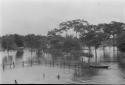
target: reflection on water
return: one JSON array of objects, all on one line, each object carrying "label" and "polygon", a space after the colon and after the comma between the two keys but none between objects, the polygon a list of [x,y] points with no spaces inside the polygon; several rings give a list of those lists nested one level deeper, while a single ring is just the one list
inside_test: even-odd
[{"label": "reflection on water", "polygon": [[3,56],[2,63],[5,64],[12,63],[13,61],[13,57],[11,56],[5,56],[4,58]]},{"label": "reflection on water", "polygon": [[94,69],[90,68],[88,69],[83,69],[75,70],[74,75],[74,79],[75,77],[76,81],[82,80],[86,81],[84,80],[91,80],[93,76],[98,75],[98,69]]},{"label": "reflection on water", "polygon": [[22,59],[23,57],[24,51],[23,50],[19,51],[21,50],[17,51],[15,56],[16,58],[16,60]]},{"label": "reflection on water", "polygon": [[[118,50],[118,53],[116,49],[114,52],[112,47],[106,47],[105,49],[101,48],[97,49],[97,56],[98,62],[100,62],[106,64],[110,66],[109,69],[103,69],[81,68],[75,68],[74,71],[72,80],[77,82],[90,83],[107,84],[117,84],[122,83],[120,84],[125,84],[125,54],[119,52]],[[13,56],[13,59],[10,58],[9,60],[16,60],[14,61],[20,60],[25,61],[23,60],[31,59],[31,55],[30,51],[26,50],[22,51],[10,52],[10,56]],[[36,55],[39,55],[40,58],[41,54],[43,59],[43,54],[39,53],[33,52],[33,55],[32,53],[33,58],[37,58],[38,56]],[[44,56],[44,60],[46,58],[50,60],[52,59],[52,56],[49,54],[45,54]],[[2,55],[3,56],[7,56],[6,52],[0,52]],[[95,56],[92,59],[91,57],[91,62],[95,62]],[[69,62],[74,61],[80,62],[78,61],[80,60],[69,60]],[[92,49],[92,54],[95,55],[94,49],[93,51]],[[5,59],[3,60],[7,62],[7,59],[5,58],[6,59],[2,58]],[[87,50],[84,50],[84,52],[87,52]],[[62,61],[63,61],[63,59],[59,59]],[[65,59],[64,60],[65,62]]]}]

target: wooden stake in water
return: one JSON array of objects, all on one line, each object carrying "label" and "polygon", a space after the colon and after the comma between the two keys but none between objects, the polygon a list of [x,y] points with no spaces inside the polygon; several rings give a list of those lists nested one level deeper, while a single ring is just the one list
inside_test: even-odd
[{"label": "wooden stake in water", "polygon": [[58,73],[57,77],[59,81],[60,78],[60,75]]},{"label": "wooden stake in water", "polygon": [[45,79],[45,73],[43,73],[43,79]]},{"label": "wooden stake in water", "polygon": [[3,63],[3,72],[5,67]]},{"label": "wooden stake in water", "polygon": [[18,84],[16,80],[15,79],[15,84]]}]

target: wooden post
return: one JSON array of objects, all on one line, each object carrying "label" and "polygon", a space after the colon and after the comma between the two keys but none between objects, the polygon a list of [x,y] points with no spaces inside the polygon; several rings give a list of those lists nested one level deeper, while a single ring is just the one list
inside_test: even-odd
[{"label": "wooden post", "polygon": [[43,79],[45,79],[45,73],[43,73]]},{"label": "wooden post", "polygon": [[60,78],[60,75],[58,73],[57,77],[59,81]]},{"label": "wooden post", "polygon": [[15,79],[15,84],[18,84],[16,80]]}]

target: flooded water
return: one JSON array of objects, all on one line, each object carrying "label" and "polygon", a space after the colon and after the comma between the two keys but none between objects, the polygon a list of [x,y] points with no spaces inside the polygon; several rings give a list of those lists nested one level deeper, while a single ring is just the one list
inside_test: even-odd
[{"label": "flooded water", "polygon": [[[98,63],[100,63],[108,65],[109,67],[108,69],[104,69],[86,68],[69,68],[61,67],[55,66],[57,67],[45,66],[47,65],[29,67],[25,68],[26,67],[22,68],[22,67],[9,70],[10,69],[5,70],[5,72],[2,71],[1,73],[2,77],[2,79],[1,77],[2,83],[13,83],[11,80],[17,79],[20,80],[21,83],[71,83],[96,84],[125,84],[125,63],[123,62],[118,61],[120,57],[120,60],[124,60],[125,58],[120,56],[124,56],[124,54],[122,54],[115,48],[114,52],[112,47],[105,47],[105,49],[101,48],[97,49],[97,59]],[[9,55],[13,56],[13,60],[14,62],[25,61],[31,58],[31,52],[27,50],[24,50],[24,52],[20,52],[14,51],[10,52]],[[91,62],[95,62],[95,50],[91,50],[94,57],[90,59]],[[7,53],[5,52],[0,52],[1,64],[3,56],[7,56]],[[44,59],[49,60],[53,59],[52,58],[52,56],[48,54],[46,54],[44,58]],[[44,73],[47,75],[46,80],[42,80],[41,77],[43,72]],[[87,62],[88,60],[88,58],[84,58],[83,56],[83,60],[81,57],[81,60],[75,60],[79,62],[82,61]],[[59,81],[56,77],[57,73],[59,73],[61,77]],[[34,52],[33,51],[32,58],[36,57],[36,53]],[[87,52],[87,50],[84,50],[84,52]],[[72,61],[71,59],[70,61]],[[124,59],[121,59],[122,58]],[[7,79],[9,80],[6,80]],[[31,81],[33,82],[30,82]]]}]

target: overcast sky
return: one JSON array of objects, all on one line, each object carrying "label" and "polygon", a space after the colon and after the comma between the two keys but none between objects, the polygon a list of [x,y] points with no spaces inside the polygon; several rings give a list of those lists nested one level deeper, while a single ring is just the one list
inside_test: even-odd
[{"label": "overcast sky", "polygon": [[48,33],[46,32],[55,28],[58,27],[59,23],[60,23],[64,21],[76,19],[83,19],[87,20],[90,24],[107,23],[108,23],[111,21],[116,21],[125,22],[125,0],[1,0],[0,7],[1,5],[2,9],[0,9],[0,27],[1,35],[10,34],[16,33],[24,35],[30,33],[38,34],[42,34],[43,35]]}]

